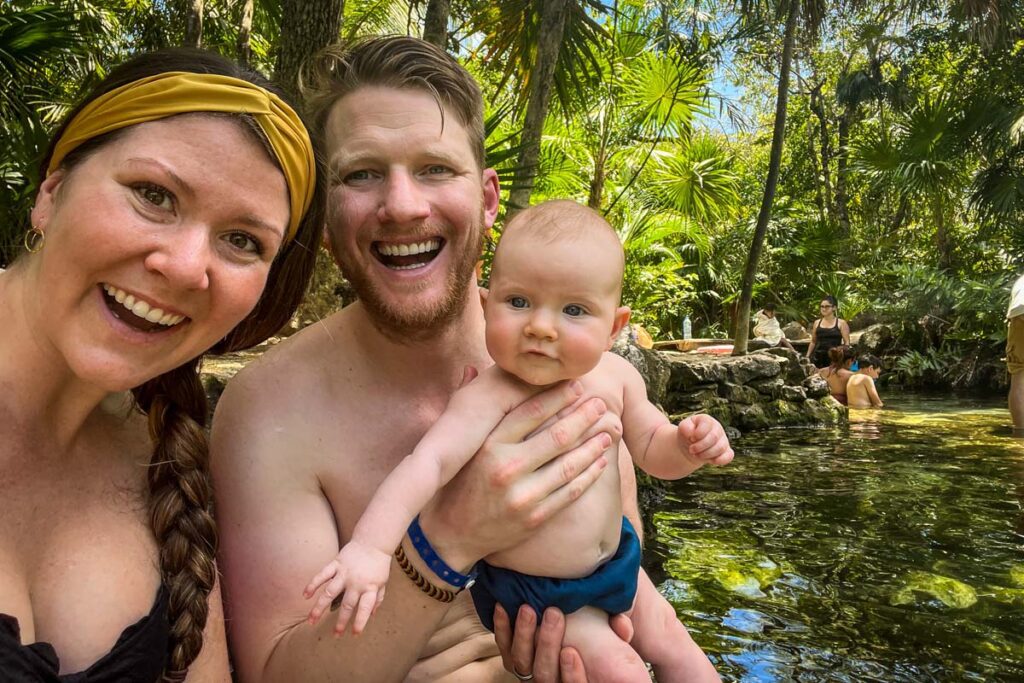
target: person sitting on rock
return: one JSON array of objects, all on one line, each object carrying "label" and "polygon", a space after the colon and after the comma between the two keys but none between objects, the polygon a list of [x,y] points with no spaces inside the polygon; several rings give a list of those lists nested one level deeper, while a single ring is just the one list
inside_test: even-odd
[{"label": "person sitting on rock", "polygon": [[881,373],[881,361],[875,356],[867,353],[859,358],[859,370],[848,379],[846,390],[849,408],[879,408],[884,405],[878,394],[875,383]]},{"label": "person sitting on rock", "polygon": [[771,303],[766,303],[763,308],[756,313],[754,317],[755,326],[753,331],[755,339],[762,339],[774,347],[780,346],[795,351],[794,347],[785,336],[778,320],[775,316],[775,304]]},{"label": "person sitting on rock", "polygon": [[843,405],[847,405],[847,384],[854,373],[849,369],[856,357],[850,345],[841,345],[829,349],[829,355],[830,365],[818,370],[818,374],[828,382],[831,395]]}]

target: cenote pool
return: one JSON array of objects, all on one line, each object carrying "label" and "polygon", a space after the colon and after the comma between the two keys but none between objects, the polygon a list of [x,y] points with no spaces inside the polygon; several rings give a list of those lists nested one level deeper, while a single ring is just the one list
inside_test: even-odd
[{"label": "cenote pool", "polygon": [[850,426],[824,430],[784,430],[751,434],[736,442],[737,457],[732,465],[669,484],[664,500],[646,503],[656,533],[648,541],[647,569],[727,681],[1024,681],[1024,441],[1010,439],[1004,401],[895,395],[889,390],[885,410],[853,412]]}]

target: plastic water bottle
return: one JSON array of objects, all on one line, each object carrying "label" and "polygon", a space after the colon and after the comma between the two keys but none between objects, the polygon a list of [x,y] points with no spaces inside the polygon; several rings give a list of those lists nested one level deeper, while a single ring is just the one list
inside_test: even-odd
[{"label": "plastic water bottle", "polygon": [[692,328],[691,321],[688,315],[683,318],[682,329],[683,339],[690,339],[692,336]]}]

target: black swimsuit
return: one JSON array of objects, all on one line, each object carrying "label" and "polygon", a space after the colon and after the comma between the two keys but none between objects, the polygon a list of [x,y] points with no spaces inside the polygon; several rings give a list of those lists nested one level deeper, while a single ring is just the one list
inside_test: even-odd
[{"label": "black swimsuit", "polygon": [[123,631],[111,651],[82,672],[61,675],[59,660],[51,644],[43,642],[22,645],[20,637],[20,628],[17,618],[0,613],[0,681],[22,683],[153,683],[161,677],[167,658],[169,634],[167,589],[161,585],[150,613]]},{"label": "black swimsuit", "polygon": [[812,360],[816,367],[822,368],[830,365],[830,361],[828,351],[832,348],[842,345],[843,341],[843,336],[840,327],[841,319],[837,319],[835,325],[831,327],[824,327],[819,323],[816,333],[816,343],[814,353]]}]

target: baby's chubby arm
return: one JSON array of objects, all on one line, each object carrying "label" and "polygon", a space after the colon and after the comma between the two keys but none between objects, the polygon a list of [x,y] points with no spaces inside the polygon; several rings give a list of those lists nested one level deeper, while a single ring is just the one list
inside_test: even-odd
[{"label": "baby's chubby arm", "polygon": [[709,415],[700,414],[689,417],[676,426],[647,399],[646,386],[642,377],[625,359],[606,353],[606,360],[610,368],[623,383],[623,404],[622,417],[623,439],[638,466],[651,475],[663,479],[678,479],[686,476],[705,464],[724,465],[730,462],[734,455],[721,424]]},{"label": "baby's chubby arm", "polygon": [[387,477],[377,490],[354,528],[351,539],[333,560],[313,578],[303,593],[309,599],[322,586],[327,585],[310,614],[310,621],[316,623],[337,596],[344,592],[336,628],[337,633],[343,633],[349,620],[354,614],[353,633],[360,633],[377,605],[383,600],[383,590],[388,578],[391,556],[412,520],[441,488],[472,458],[492,431],[507,413],[539,390],[512,379],[493,365],[453,394],[445,410],[415,448]]}]

